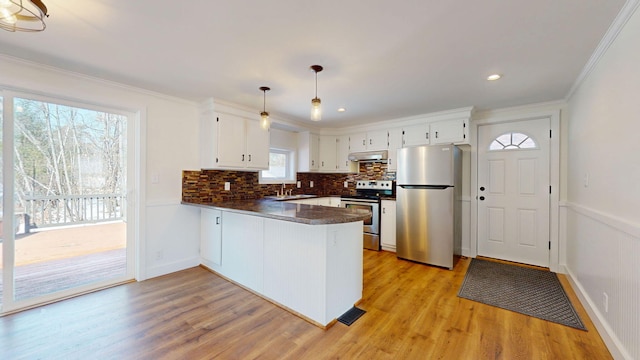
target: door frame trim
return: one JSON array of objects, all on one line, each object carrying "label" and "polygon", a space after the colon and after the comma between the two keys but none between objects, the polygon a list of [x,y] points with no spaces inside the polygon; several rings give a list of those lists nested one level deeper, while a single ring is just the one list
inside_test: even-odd
[{"label": "door frame trim", "polygon": [[471,122],[471,130],[474,135],[470,136],[471,154],[471,196],[470,239],[469,256],[473,258],[477,257],[478,250],[478,146],[479,126],[548,118],[550,123],[553,136],[550,140],[550,153],[549,166],[550,184],[552,188],[549,205],[549,230],[550,248],[549,269],[554,272],[560,272],[560,257],[562,246],[559,235],[559,210],[560,176],[560,142],[561,138],[560,127],[560,107],[549,110],[525,110],[495,114]]}]

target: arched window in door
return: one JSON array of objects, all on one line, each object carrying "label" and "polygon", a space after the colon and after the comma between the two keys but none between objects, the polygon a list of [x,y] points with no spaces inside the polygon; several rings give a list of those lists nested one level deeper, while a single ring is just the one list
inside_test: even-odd
[{"label": "arched window in door", "polygon": [[495,138],[491,143],[489,147],[489,151],[507,150],[530,149],[537,149],[538,147],[537,143],[529,136],[525,134],[517,132],[512,132],[503,134]]}]

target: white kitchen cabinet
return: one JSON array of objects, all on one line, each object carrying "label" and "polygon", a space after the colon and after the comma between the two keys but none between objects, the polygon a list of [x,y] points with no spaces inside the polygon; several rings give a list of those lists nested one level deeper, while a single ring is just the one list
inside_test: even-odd
[{"label": "white kitchen cabinet", "polygon": [[366,146],[367,151],[388,150],[388,134],[387,130],[379,130],[377,131],[371,131],[367,132],[367,137]]},{"label": "white kitchen cabinet", "polygon": [[316,204],[321,206],[336,207],[340,207],[340,201],[341,201],[340,197],[334,196],[330,196],[332,197],[323,197],[317,198],[317,202]]},{"label": "white kitchen cabinet", "polygon": [[210,114],[203,115],[201,122],[202,168],[225,169],[258,170],[268,169],[269,139],[269,131],[261,128],[259,122],[230,114]]},{"label": "white kitchen cabinet", "polygon": [[300,204],[311,205],[318,205],[318,198],[309,198],[305,199],[289,200],[284,200],[288,203]]},{"label": "white kitchen cabinet", "polygon": [[265,218],[254,216],[250,216],[224,211],[224,224],[222,227],[222,249],[223,259],[222,266],[214,266],[212,269],[219,272],[226,277],[250,289],[261,293],[263,289],[263,283],[264,223]]},{"label": "white kitchen cabinet", "polygon": [[350,136],[348,135],[344,135],[340,136],[337,136],[337,172],[342,173],[358,173],[358,163],[353,161],[348,160],[349,153],[351,152],[349,140]]},{"label": "white kitchen cabinet", "polygon": [[465,143],[468,143],[467,136],[467,128],[465,119],[456,119],[452,120],[447,120],[430,123],[431,140],[431,144]]},{"label": "white kitchen cabinet", "polygon": [[367,149],[367,133],[355,133],[357,134],[352,134],[349,136],[350,152],[359,152],[366,151]]},{"label": "white kitchen cabinet", "polygon": [[313,134],[309,132],[300,132],[298,135],[298,172],[314,172],[319,170],[319,141],[320,143],[319,135]]},{"label": "white kitchen cabinet", "polygon": [[337,169],[337,141],[336,136],[323,135],[319,137],[319,170],[325,172],[335,172]]},{"label": "white kitchen cabinet", "polygon": [[201,229],[200,250],[201,262],[208,267],[219,266],[222,264],[222,211],[211,209],[201,209]]},{"label": "white kitchen cabinet", "polygon": [[365,133],[358,133],[350,135],[350,144],[351,152],[361,152],[366,151],[387,150],[387,137],[388,135],[387,130],[379,130],[375,131],[369,131]]},{"label": "white kitchen cabinet", "polygon": [[404,147],[422,145],[429,145],[429,124],[425,122],[421,124],[406,126],[402,128],[402,146]]},{"label": "white kitchen cabinet", "polygon": [[402,128],[395,128],[388,131],[388,151],[387,170],[393,172],[397,171],[397,150],[402,148]]},{"label": "white kitchen cabinet", "polygon": [[270,138],[269,130],[263,129],[258,121],[246,120],[246,152],[247,156],[246,160],[247,168],[258,169],[269,169]]},{"label": "white kitchen cabinet", "polygon": [[381,246],[384,250],[396,252],[396,200],[381,200],[381,219],[380,223],[381,241]]},{"label": "white kitchen cabinet", "polygon": [[422,145],[429,145],[455,143],[458,144],[468,144],[469,140],[467,134],[468,129],[467,124],[468,119],[459,119],[445,120],[422,124],[407,126],[403,128],[403,147]]}]

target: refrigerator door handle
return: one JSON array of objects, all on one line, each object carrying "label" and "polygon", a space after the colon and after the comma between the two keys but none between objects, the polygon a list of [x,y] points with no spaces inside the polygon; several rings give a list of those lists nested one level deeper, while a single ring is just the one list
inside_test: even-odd
[{"label": "refrigerator door handle", "polygon": [[448,185],[397,185],[404,189],[432,189],[441,190],[446,189],[454,186]]}]

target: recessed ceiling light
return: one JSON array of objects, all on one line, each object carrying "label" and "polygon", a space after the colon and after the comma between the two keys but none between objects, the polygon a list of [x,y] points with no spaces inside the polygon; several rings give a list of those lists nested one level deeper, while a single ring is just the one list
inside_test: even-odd
[{"label": "recessed ceiling light", "polygon": [[489,75],[487,78],[488,81],[494,81],[499,79],[503,76],[499,74],[491,74],[493,75]]},{"label": "recessed ceiling light", "polygon": [[345,112],[346,110],[346,108],[342,107],[341,107],[336,110],[339,112]]}]

